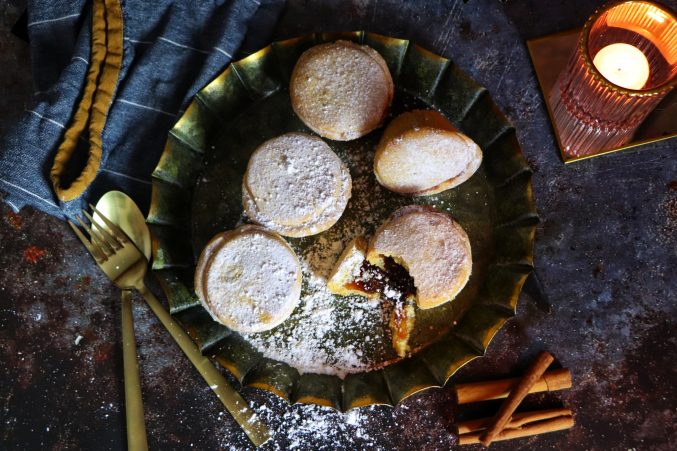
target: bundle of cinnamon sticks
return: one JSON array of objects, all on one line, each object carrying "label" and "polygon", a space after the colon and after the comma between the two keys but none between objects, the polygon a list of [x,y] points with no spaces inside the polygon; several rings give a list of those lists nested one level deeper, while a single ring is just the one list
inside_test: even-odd
[{"label": "bundle of cinnamon sticks", "polygon": [[549,353],[541,352],[525,374],[520,378],[475,383],[457,384],[455,388],[459,405],[495,399],[506,398],[494,417],[462,422],[458,424],[459,445],[481,443],[486,447],[492,442],[542,434],[571,428],[575,424],[571,409],[561,408],[527,412],[514,413],[524,398],[531,393],[560,390],[571,387],[571,375],[568,369],[545,371],[554,359]]}]

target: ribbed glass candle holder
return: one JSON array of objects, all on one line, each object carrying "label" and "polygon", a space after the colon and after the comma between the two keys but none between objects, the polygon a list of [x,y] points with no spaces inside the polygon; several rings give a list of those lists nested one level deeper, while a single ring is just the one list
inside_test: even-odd
[{"label": "ribbed glass candle holder", "polygon": [[564,153],[571,157],[580,157],[619,147],[629,142],[638,127],[646,117],[677,83],[677,19],[667,8],[654,3],[643,1],[626,1],[611,5],[597,12],[587,21],[579,38],[579,43],[566,68],[560,75],[550,94],[553,116],[558,129],[560,144]]}]

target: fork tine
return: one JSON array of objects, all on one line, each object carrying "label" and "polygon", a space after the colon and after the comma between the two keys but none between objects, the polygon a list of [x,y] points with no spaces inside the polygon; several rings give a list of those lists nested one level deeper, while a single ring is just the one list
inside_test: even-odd
[{"label": "fork tine", "polygon": [[83,209],[82,211],[85,216],[90,222],[94,228],[98,230],[103,239],[113,250],[117,250],[122,248],[122,244],[117,241],[115,237],[110,234],[103,226],[93,219],[93,218],[87,211]]},{"label": "fork tine", "polygon": [[126,233],[99,211],[90,202],[89,207],[99,216],[111,232],[119,242],[124,243],[130,241]]},{"label": "fork tine", "polygon": [[107,243],[103,241],[99,234],[83,221],[79,214],[76,218],[81,226],[85,229],[90,236],[92,245],[98,248],[104,255],[105,259],[109,256],[114,254],[115,250]]},{"label": "fork tine", "polygon": [[101,256],[101,250],[94,246],[84,235],[80,230],[72,221],[68,220],[68,223],[73,230],[76,235],[80,240],[95,260],[98,263],[105,259],[105,256]]}]

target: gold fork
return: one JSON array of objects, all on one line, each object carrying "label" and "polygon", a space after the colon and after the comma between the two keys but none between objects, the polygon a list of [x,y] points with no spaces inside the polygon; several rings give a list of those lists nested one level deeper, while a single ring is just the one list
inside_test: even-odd
[{"label": "gold fork", "polygon": [[[91,241],[87,239],[77,227],[69,220],[69,224],[103,271],[118,287],[122,289],[121,304],[122,339],[126,418],[128,450],[133,451],[147,451],[148,447],[145,426],[142,396],[137,357],[131,301],[131,291],[125,280],[116,280],[119,264],[114,261],[119,259],[124,255],[116,253],[124,248],[123,244],[112,236],[91,217],[87,212],[83,211],[84,215],[89,219],[98,232],[90,228],[78,215],[77,220],[90,235]],[[117,254],[118,258],[111,258]],[[125,235],[124,239],[130,241]],[[127,250],[127,255],[131,251]]]},{"label": "gold fork", "polygon": [[90,207],[105,224],[102,225],[95,221],[87,211],[83,210],[83,213],[91,223],[92,227],[88,226],[78,215],[77,220],[90,236],[90,241],[70,220],[69,223],[78,237],[83,243],[98,265],[111,280],[121,289],[136,289],[141,293],[152,310],[224,405],[255,445],[260,446],[270,438],[270,431],[256,416],[246,402],[215,367],[207,357],[203,356],[191,339],[171,317],[154,295],[146,287],[144,281],[148,263],[145,257],[122,230],[90,204]]}]

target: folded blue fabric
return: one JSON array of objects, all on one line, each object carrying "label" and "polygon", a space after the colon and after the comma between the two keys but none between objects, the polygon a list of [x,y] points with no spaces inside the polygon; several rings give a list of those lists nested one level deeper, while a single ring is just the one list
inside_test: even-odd
[{"label": "folded blue fabric", "polygon": [[[24,115],[8,135],[0,139],[0,192],[4,193],[4,199],[15,211],[29,204],[56,217],[72,216],[107,191],[115,188],[132,196],[145,212],[150,198],[150,175],[158,161],[169,131],[198,90],[219,74],[237,53],[248,53],[266,45],[284,4],[284,0],[224,0],[218,1],[172,0],[126,0],[122,2],[124,46],[123,59],[116,88],[103,133],[102,160],[97,177],[80,198],[69,202],[60,202],[54,194],[49,175],[55,152],[61,142],[82,94],[90,59],[92,10],[90,2],[83,0],[56,2],[49,0],[31,0],[28,7],[28,26],[35,94]],[[83,146],[87,146],[86,139],[81,139]]]}]

